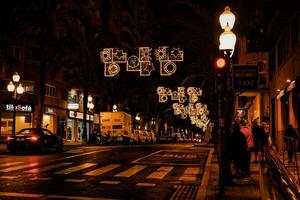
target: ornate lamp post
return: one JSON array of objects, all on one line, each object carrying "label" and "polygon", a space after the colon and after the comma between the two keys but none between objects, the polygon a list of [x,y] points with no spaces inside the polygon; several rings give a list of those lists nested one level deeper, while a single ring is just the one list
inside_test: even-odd
[{"label": "ornate lamp post", "polygon": [[235,15],[231,12],[229,7],[226,6],[223,13],[220,15],[219,19],[221,27],[224,31],[219,38],[220,45],[219,46],[220,53],[222,53],[223,59],[218,59],[215,64],[218,71],[218,116],[219,120],[218,135],[218,146],[219,168],[219,185],[222,189],[227,183],[232,181],[231,178],[230,165],[228,143],[229,135],[232,118],[231,113],[232,115],[231,109],[232,105],[230,94],[232,93],[231,80],[231,58],[233,54],[236,41],[236,36],[231,30],[233,27],[235,20]]},{"label": "ornate lamp post", "polygon": [[12,82],[11,80],[7,86],[7,88],[8,92],[12,92],[14,94],[12,95],[13,101],[13,120],[12,131],[12,135],[15,135],[15,131],[16,111],[16,99],[19,97],[16,95],[20,95],[24,93],[24,89],[21,83],[19,83],[20,79],[20,77],[16,71],[15,73],[12,77]]}]

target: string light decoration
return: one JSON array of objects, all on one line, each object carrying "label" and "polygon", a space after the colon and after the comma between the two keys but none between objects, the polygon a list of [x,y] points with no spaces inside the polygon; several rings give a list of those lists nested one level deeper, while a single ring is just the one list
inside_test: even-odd
[{"label": "string light decoration", "polygon": [[[100,51],[100,60],[104,65],[104,77],[112,77],[116,75],[120,72],[120,64],[126,64],[126,72],[140,72],[140,76],[150,76],[155,69],[152,60],[152,48],[148,47],[139,47],[137,54],[134,54],[128,57],[126,52],[122,49],[112,48],[105,48]],[[176,72],[177,68],[176,62],[182,62],[184,57],[184,53],[182,49],[177,47],[170,48],[167,46],[159,46],[155,51],[155,60],[159,61],[160,65],[160,76],[169,76]]]},{"label": "string light decoration", "polygon": [[188,97],[189,102],[187,106],[183,105],[187,99],[185,93],[185,88],[183,87],[177,87],[177,90],[173,91],[169,88],[161,87],[161,86],[157,88],[157,93],[159,96],[159,101],[160,103],[164,103],[168,100],[170,95],[172,101],[179,101],[172,104],[172,108],[174,109],[174,115],[181,115],[181,119],[186,119],[190,116],[191,124],[195,125],[205,131],[210,121],[208,117],[209,113],[209,111],[206,104],[198,103],[196,103],[201,95],[202,95],[202,91],[200,88],[192,87],[188,87],[187,90]]}]

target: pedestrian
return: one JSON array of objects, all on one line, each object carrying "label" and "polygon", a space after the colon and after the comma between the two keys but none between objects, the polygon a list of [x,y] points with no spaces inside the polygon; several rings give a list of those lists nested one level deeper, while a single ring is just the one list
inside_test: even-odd
[{"label": "pedestrian", "polygon": [[252,127],[253,141],[254,146],[253,147],[254,161],[253,159],[252,163],[257,163],[261,162],[264,158],[263,156],[264,156],[265,136],[263,129],[258,125],[258,121],[256,120],[255,119],[252,123]]},{"label": "pedestrian", "polygon": [[232,132],[230,138],[230,151],[231,159],[233,167],[232,169],[235,171],[231,172],[236,175],[234,176],[241,176],[245,174],[244,166],[243,162],[245,158],[247,151],[247,143],[246,139],[243,134],[240,130],[240,126],[239,123],[234,123],[233,125]]},{"label": "pedestrian", "polygon": [[251,153],[253,149],[253,135],[251,129],[247,126],[246,121],[242,119],[240,122],[240,130],[244,135],[246,139],[247,143],[247,149],[243,164],[244,164],[245,176],[248,177],[250,176],[250,167],[251,157]]},{"label": "pedestrian", "polygon": [[295,144],[298,137],[296,132],[291,124],[289,124],[286,129],[284,133],[284,140],[286,144],[286,148],[288,152],[288,157],[289,161],[287,162],[291,163],[292,161],[293,156],[294,152]]},{"label": "pedestrian", "polygon": [[262,127],[263,134],[262,147],[261,156],[262,160],[261,158],[261,163],[263,163],[264,165],[265,159],[265,154],[266,148],[271,146],[272,145],[272,141],[269,131],[270,130],[269,125],[267,122],[262,122],[261,129]]}]

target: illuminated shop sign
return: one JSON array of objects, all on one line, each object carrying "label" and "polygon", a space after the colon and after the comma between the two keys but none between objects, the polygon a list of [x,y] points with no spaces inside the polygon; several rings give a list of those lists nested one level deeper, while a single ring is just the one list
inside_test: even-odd
[{"label": "illuminated shop sign", "polygon": [[[24,104],[16,104],[15,107],[15,111],[18,112],[33,112],[33,109],[32,105]],[[2,110],[4,111],[13,112],[14,110],[14,104],[2,104]]]},{"label": "illuminated shop sign", "polygon": [[[69,112],[69,116],[70,118],[83,119],[83,113],[82,112],[70,111]],[[86,119],[86,120],[93,121],[94,118],[93,115],[91,115],[87,114]]]},{"label": "illuminated shop sign", "polygon": [[75,103],[69,103],[68,105],[68,109],[71,110],[78,110],[79,108],[79,104]]},{"label": "illuminated shop sign", "polygon": [[48,114],[50,114],[55,115],[56,113],[56,109],[51,107],[47,107],[46,105],[45,109],[45,113]]}]

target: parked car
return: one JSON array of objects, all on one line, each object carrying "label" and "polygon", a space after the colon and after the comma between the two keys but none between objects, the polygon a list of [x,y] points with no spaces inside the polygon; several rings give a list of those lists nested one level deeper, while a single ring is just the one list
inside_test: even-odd
[{"label": "parked car", "polygon": [[41,128],[25,128],[16,133],[14,136],[9,136],[7,139],[7,147],[10,152],[13,152],[25,150],[36,150],[41,152],[42,153],[52,150],[59,152],[63,150],[64,143],[63,145],[63,139],[59,136],[58,136],[47,129]]}]

